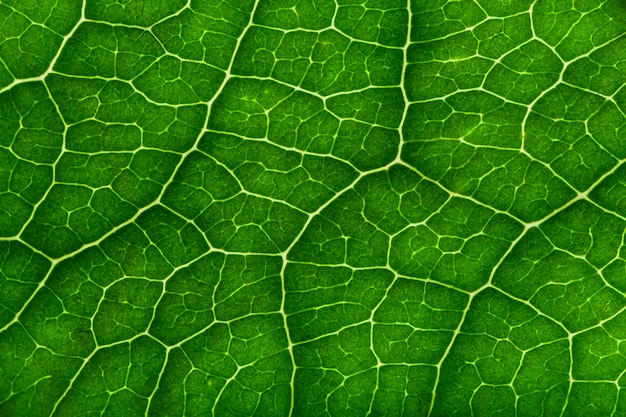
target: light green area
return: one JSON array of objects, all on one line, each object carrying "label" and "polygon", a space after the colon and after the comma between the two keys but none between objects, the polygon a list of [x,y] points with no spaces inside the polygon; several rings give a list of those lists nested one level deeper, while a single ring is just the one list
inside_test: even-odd
[{"label": "light green area", "polygon": [[0,417],[140,416],[517,417],[626,416],[626,131],[626,9],[620,0],[83,0],[2,0],[0,6]]}]

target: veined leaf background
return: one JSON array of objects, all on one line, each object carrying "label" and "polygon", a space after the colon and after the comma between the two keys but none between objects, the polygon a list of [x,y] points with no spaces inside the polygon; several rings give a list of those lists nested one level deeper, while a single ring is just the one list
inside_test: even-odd
[{"label": "veined leaf background", "polygon": [[626,166],[626,3],[618,0],[0,0],[0,416],[84,416],[503,416],[626,416]]}]

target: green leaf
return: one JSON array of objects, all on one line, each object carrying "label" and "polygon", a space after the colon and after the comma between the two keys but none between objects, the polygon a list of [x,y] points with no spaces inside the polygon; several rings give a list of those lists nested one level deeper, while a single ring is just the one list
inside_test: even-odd
[{"label": "green leaf", "polygon": [[2,0],[0,6],[0,415],[13,417],[80,416],[296,416],[553,417],[626,415],[626,268],[626,10],[620,0],[409,0]]}]

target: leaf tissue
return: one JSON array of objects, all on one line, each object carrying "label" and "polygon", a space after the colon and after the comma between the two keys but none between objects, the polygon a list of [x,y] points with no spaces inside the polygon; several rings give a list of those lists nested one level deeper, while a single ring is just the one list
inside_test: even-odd
[{"label": "leaf tissue", "polygon": [[589,417],[626,416],[626,267],[626,3],[615,0],[0,0],[0,415],[9,417],[156,416]]}]

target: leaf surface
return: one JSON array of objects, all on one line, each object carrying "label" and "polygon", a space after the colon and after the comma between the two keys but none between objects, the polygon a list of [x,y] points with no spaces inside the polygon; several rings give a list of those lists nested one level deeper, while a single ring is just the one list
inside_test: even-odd
[{"label": "leaf surface", "polygon": [[0,3],[0,416],[459,416],[626,416],[626,349],[626,101],[626,6],[618,0],[561,1],[441,0],[5,0]]}]

